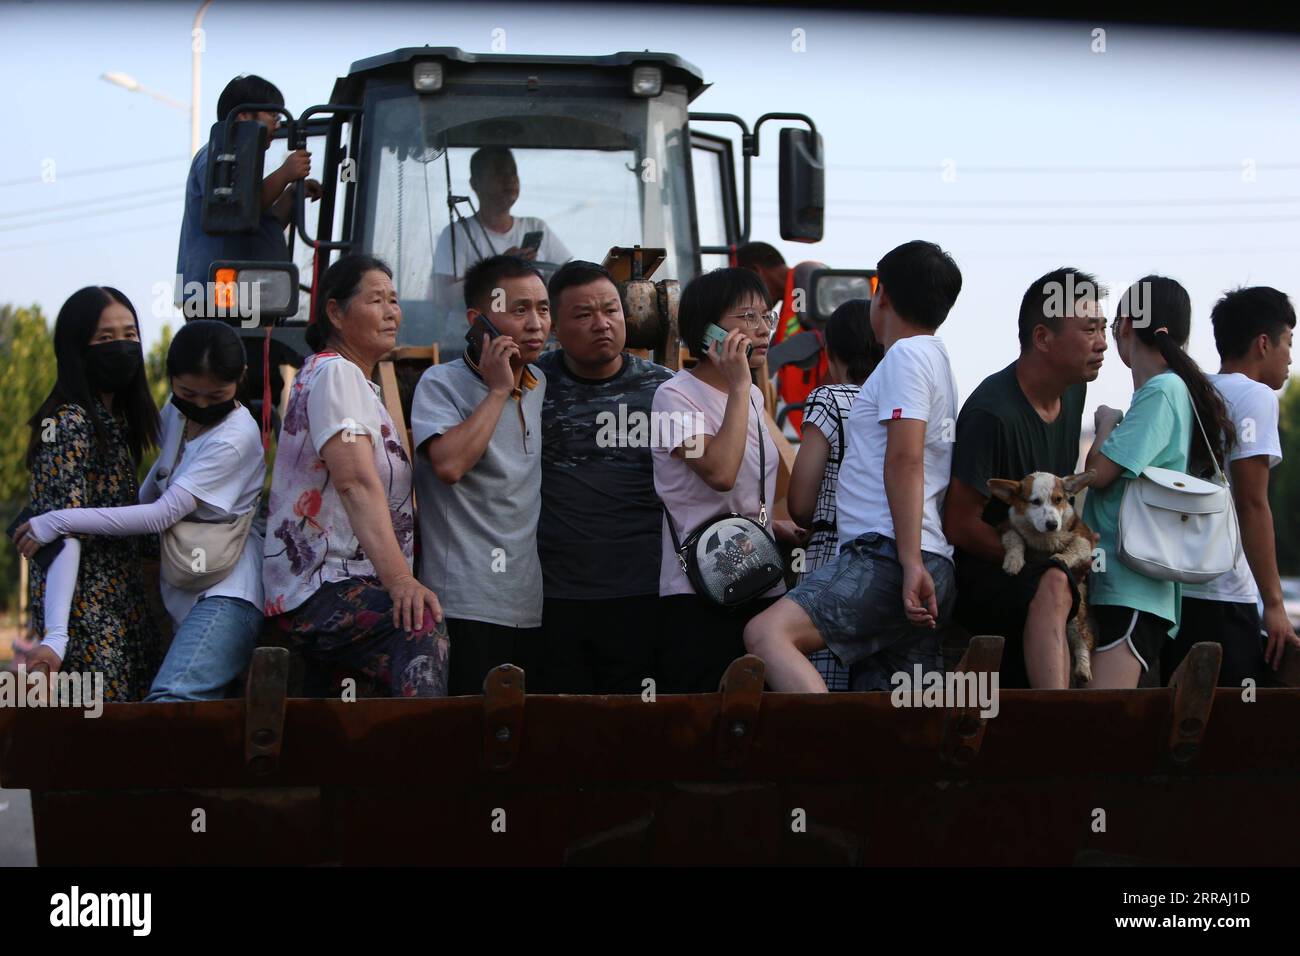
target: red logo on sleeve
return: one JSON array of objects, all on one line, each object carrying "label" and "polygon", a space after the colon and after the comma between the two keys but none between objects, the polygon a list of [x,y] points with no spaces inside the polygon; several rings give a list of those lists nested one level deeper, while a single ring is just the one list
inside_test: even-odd
[{"label": "red logo on sleeve", "polygon": [[897,420],[902,418],[902,408],[893,408],[891,418]]}]

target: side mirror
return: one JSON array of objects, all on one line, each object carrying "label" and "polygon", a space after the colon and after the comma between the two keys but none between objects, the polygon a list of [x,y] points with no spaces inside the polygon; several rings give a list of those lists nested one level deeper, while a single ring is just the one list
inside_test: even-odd
[{"label": "side mirror", "polygon": [[207,287],[205,316],[245,328],[267,327],[275,324],[275,320],[296,315],[298,308],[299,276],[297,265],[291,262],[251,262],[219,260],[211,263]]},{"label": "side mirror", "polygon": [[233,121],[227,143],[227,121],[216,122],[212,127],[209,140],[201,228],[206,233],[217,235],[256,232],[261,216],[261,189],[267,133],[266,127],[254,120]]},{"label": "side mirror", "polygon": [[855,299],[871,300],[876,286],[876,272],[872,270],[820,269],[813,273],[809,280],[811,306],[810,310],[813,320],[823,326],[834,311],[845,302]]},{"label": "side mirror", "polygon": [[779,151],[779,191],[780,233],[783,241],[816,242],[823,238],[824,199],[824,160],[821,136],[802,129],[786,128],[780,130]]}]

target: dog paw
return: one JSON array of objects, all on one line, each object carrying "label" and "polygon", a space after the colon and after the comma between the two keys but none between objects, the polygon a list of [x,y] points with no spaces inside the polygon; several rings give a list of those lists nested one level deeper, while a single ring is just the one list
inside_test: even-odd
[{"label": "dog paw", "polygon": [[1072,675],[1080,687],[1091,682],[1092,678],[1092,674],[1089,657],[1082,657],[1076,660],[1073,668]]},{"label": "dog paw", "polygon": [[1025,560],[1023,556],[1014,554],[1005,554],[1002,568],[1006,574],[1013,576],[1018,575],[1025,565]]}]

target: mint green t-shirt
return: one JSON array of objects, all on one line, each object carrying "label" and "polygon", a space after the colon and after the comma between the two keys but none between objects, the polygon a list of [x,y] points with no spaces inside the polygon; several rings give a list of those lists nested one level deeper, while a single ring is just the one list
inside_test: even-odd
[{"label": "mint green t-shirt", "polygon": [[1148,612],[1176,625],[1179,619],[1180,592],[1177,583],[1151,578],[1127,567],[1119,558],[1116,537],[1121,502],[1126,489],[1148,465],[1186,473],[1192,431],[1194,424],[1191,399],[1184,381],[1172,371],[1155,375],[1135,392],[1129,411],[1103,444],[1100,452],[1123,469],[1122,476],[1105,489],[1088,489],[1083,514],[1084,521],[1100,536],[1098,546],[1104,559],[1104,571],[1093,571],[1089,576],[1088,599],[1092,604],[1119,606]]}]

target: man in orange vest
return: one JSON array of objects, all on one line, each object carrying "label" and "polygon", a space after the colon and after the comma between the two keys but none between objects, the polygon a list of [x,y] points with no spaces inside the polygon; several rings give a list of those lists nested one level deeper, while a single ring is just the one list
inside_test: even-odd
[{"label": "man in orange vest", "polygon": [[[802,325],[794,307],[794,290],[795,270],[790,268],[779,251],[769,244],[756,241],[741,245],[735,252],[737,266],[756,272],[767,287],[769,306],[781,302],[781,310],[772,340],[774,346],[790,336],[807,331]],[[828,371],[824,348],[816,366],[808,369],[786,366],[777,373],[779,394],[782,400],[791,405],[801,405],[813,389],[822,383]],[[802,411],[795,410],[789,413],[788,419],[797,432],[802,430]],[[803,311],[807,311],[808,303],[802,303]]]}]

